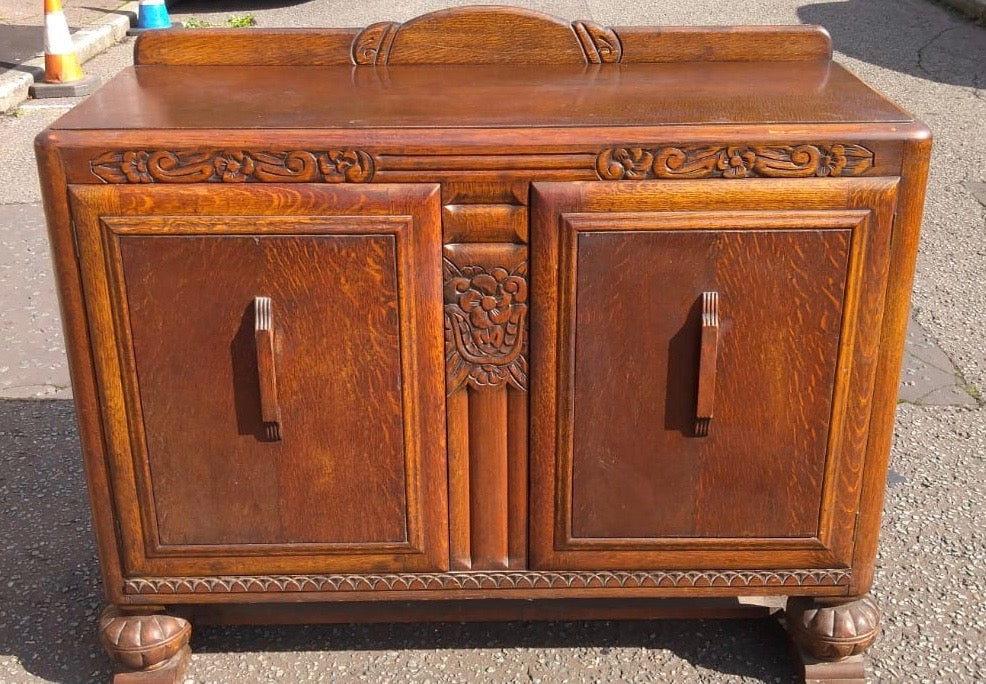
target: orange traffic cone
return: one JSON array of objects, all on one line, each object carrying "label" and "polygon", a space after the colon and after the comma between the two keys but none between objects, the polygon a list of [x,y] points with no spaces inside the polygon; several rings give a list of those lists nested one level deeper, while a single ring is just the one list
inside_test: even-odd
[{"label": "orange traffic cone", "polygon": [[85,95],[97,84],[97,78],[85,76],[79,64],[60,0],[44,0],[45,48],[45,73],[43,82],[34,84],[30,89],[30,95],[37,98],[50,97],[67,97]]}]

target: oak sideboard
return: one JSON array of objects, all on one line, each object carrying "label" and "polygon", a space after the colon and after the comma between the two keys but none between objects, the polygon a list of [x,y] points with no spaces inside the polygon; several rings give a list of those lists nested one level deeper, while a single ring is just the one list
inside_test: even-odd
[{"label": "oak sideboard", "polygon": [[784,618],[811,680],[863,681],[863,652],[879,633],[880,612],[870,595],[930,146],[929,130],[833,61],[829,37],[822,27],[612,28],[510,8],[466,7],[361,29],[156,31],[140,36],[131,66],[37,137],[37,150],[107,607],[99,622],[99,638],[120,669],[116,682],[180,682],[194,621],[237,622],[639,618],[742,613],[738,597],[785,597]]}]

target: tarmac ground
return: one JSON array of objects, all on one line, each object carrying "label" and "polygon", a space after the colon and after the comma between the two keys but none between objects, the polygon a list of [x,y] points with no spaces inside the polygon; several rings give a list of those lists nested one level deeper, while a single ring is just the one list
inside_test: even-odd
[{"label": "tarmac ground", "polygon": [[[883,635],[869,651],[872,682],[986,682],[986,341],[986,28],[929,0],[751,0],[741,3],[706,0],[667,3],[591,0],[544,1],[517,3],[570,19],[590,19],[606,25],[821,23],[832,33],[837,60],[931,126],[935,141],[904,368],[874,594],[884,613]],[[0,683],[107,681],[110,670],[94,635],[102,592],[95,553],[32,149],[32,138],[79,99],[26,101],[0,119],[0,367]],[[678,621],[260,627],[200,627],[193,636],[188,682],[422,681],[583,682],[795,682],[784,633],[773,621]],[[231,16],[253,15],[260,26],[359,26],[383,20],[402,20],[455,3],[415,0],[398,6],[380,1],[191,0],[170,4],[173,21],[191,17],[221,25]],[[26,5],[18,0],[0,0],[0,68],[15,69],[29,49],[6,44],[7,26],[36,20],[16,18],[9,8]],[[107,79],[132,60],[129,38],[85,63],[86,72]],[[70,21],[80,26],[118,2],[67,1]]]}]

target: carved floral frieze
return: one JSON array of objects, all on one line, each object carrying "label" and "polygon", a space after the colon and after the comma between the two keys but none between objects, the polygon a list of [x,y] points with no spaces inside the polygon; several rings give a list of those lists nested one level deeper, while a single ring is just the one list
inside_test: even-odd
[{"label": "carved floral frieze", "polygon": [[[358,183],[372,180],[376,166],[372,155],[357,149],[332,149],[324,151],[263,151],[225,149],[178,151],[137,149],[105,152],[92,159],[89,164],[91,173],[106,183],[299,182]],[[595,156],[595,170],[600,178],[606,180],[727,178],[731,179],[758,177],[789,178],[862,175],[874,165],[874,153],[865,147],[849,144],[816,145],[804,144],[789,146],[714,146],[616,147],[604,149]]]},{"label": "carved floral frieze", "polygon": [[836,586],[849,583],[851,572],[847,569],[811,569],[807,570],[717,570],[683,571],[534,571],[303,575],[290,575],[132,578],[124,581],[124,591],[129,594],[183,594],[216,593],[404,591],[448,590],[626,588]]},{"label": "carved floral frieze", "polygon": [[443,264],[444,278],[445,326],[447,391],[450,395],[467,382],[478,387],[498,386],[507,383],[521,390],[527,390],[527,361],[526,357],[528,297],[527,261],[520,263],[511,270],[501,267],[487,269],[476,265],[458,266],[446,257]]},{"label": "carved floral frieze", "polygon": [[618,147],[604,149],[596,157],[596,170],[600,178],[610,180],[727,178],[732,179],[755,177],[788,178],[842,176],[860,175],[873,166],[874,153],[865,147],[849,144],[816,145],[812,144],[782,146],[669,146],[656,148]]},{"label": "carved floral frieze", "polygon": [[106,183],[191,183],[214,182],[230,183],[249,182],[367,182],[372,178],[375,166],[372,157],[362,150],[332,149],[325,151],[292,151],[280,152],[231,149],[181,151],[159,150],[131,150],[106,152],[89,161],[92,173]]}]

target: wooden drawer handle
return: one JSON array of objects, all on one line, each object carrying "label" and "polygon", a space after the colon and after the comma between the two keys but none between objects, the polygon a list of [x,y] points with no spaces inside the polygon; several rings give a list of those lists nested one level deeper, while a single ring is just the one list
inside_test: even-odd
[{"label": "wooden drawer handle", "polygon": [[281,419],[277,393],[277,386],[274,349],[274,338],[272,306],[270,297],[254,297],[255,335],[261,414],[267,438],[272,441],[281,440]]},{"label": "wooden drawer handle", "polygon": [[702,297],[702,319],[696,416],[695,431],[696,436],[707,436],[713,414],[719,330],[719,292],[703,292]]}]

